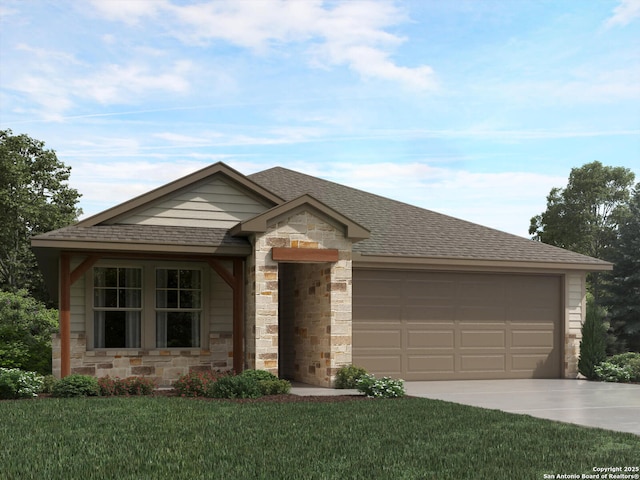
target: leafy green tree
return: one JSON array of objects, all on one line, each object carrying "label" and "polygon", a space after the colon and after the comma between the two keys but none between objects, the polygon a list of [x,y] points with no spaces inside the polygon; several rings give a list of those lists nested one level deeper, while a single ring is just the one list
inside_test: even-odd
[{"label": "leafy green tree", "polygon": [[35,258],[30,248],[30,238],[35,235],[66,226],[74,222],[81,212],[75,207],[81,194],[67,185],[71,169],[59,161],[54,151],[44,148],[44,142],[33,139],[26,135],[13,135],[11,130],[1,130],[0,138],[0,289],[14,292],[22,288],[28,289],[36,298],[44,300],[48,298]]},{"label": "leafy green tree", "polygon": [[640,353],[640,183],[639,183],[631,200],[629,209],[630,213],[626,222],[620,225],[618,240],[609,259],[614,262],[614,269],[611,276],[611,280],[604,285],[604,303],[608,308],[611,330],[618,339],[620,350],[629,349]]},{"label": "leafy green tree", "polygon": [[51,374],[52,365],[52,354],[51,337],[58,327],[58,311],[53,309],[47,309],[44,304],[29,296],[25,290],[21,290],[15,293],[0,291],[0,367],[11,368],[18,368],[30,371],[35,371],[43,375]]},{"label": "leafy green tree", "polygon": [[592,296],[590,294],[587,299],[587,306],[585,322],[582,326],[582,338],[580,344],[580,353],[578,365],[579,372],[590,380],[598,378],[594,369],[602,362],[606,360],[606,330],[603,321],[603,317],[604,313],[601,307],[597,306]]},{"label": "leafy green tree", "polygon": [[[600,162],[596,161],[571,170],[567,186],[565,189],[553,188],[547,198],[547,208],[545,212],[532,218],[529,231],[535,240],[598,258],[608,258],[610,250],[617,240],[618,226],[626,221],[629,214],[629,202],[635,176],[629,168],[604,166]],[[599,296],[599,279],[597,275],[590,275],[591,289],[597,300]]]}]

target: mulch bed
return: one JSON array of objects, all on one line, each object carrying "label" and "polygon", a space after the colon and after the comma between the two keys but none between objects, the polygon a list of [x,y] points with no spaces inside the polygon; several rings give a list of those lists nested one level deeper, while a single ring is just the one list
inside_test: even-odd
[{"label": "mulch bed", "polygon": [[[264,402],[273,403],[332,403],[349,401],[372,400],[364,395],[349,395],[317,396],[303,396],[291,394],[284,394],[282,395],[268,395],[253,399],[221,399],[201,397],[184,397],[204,401],[217,401],[239,403],[260,403]],[[173,390],[159,390],[154,393],[154,396],[178,397],[178,394]]]}]

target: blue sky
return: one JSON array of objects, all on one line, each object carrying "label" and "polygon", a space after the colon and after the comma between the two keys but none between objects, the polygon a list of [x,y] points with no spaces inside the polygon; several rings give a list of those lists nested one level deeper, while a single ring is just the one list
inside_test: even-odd
[{"label": "blue sky", "polygon": [[640,180],[640,0],[463,0],[361,1],[279,0],[197,1],[166,0],[26,1],[0,0],[0,128],[42,139],[72,169],[71,184],[83,194],[80,205],[88,216],[216,161],[222,161],[246,174],[279,165],[527,237],[530,217],[543,211],[550,188],[565,186],[570,169],[595,160],[632,169]]}]

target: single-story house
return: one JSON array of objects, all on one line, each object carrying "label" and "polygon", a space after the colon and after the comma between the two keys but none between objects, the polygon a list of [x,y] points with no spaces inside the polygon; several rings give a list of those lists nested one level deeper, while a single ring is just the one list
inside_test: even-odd
[{"label": "single-story house", "polygon": [[31,243],[50,290],[59,296],[60,330],[53,343],[54,375],[80,373],[101,376],[146,375],[166,386],[187,371],[213,369],[266,369],[284,378],[328,387],[341,366],[354,363],[373,373],[414,380],[576,377],[581,325],[585,314],[585,273],[612,269],[609,263],[279,167],[246,176],[222,163],[217,163],[70,226],[34,237]]}]

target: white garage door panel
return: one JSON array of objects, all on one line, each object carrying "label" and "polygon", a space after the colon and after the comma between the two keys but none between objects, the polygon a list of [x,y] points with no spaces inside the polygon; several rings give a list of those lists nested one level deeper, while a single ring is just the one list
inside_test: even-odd
[{"label": "white garage door panel", "polygon": [[555,378],[560,376],[561,277],[557,276],[535,276],[420,272],[416,271],[368,270],[355,268],[354,272],[353,293],[353,362],[379,375],[396,375],[408,380],[504,378]]}]

